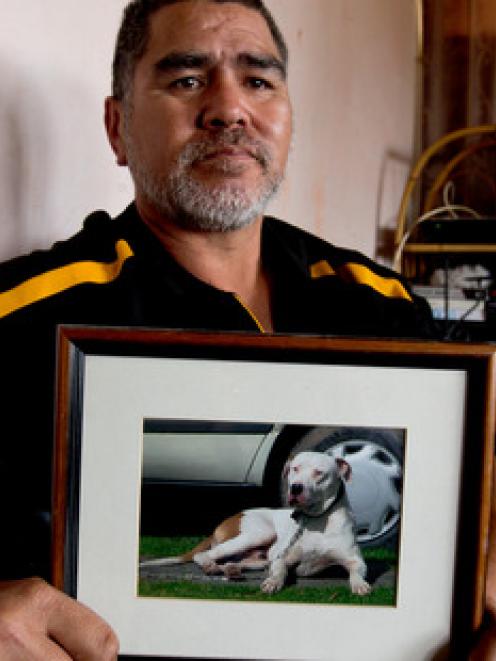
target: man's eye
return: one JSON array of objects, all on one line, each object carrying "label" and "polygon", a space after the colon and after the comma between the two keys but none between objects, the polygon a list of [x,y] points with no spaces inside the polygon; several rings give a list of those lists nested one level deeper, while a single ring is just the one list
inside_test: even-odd
[{"label": "man's eye", "polygon": [[173,81],[170,85],[171,88],[176,89],[195,90],[201,87],[201,81],[196,77],[192,76],[188,76]]},{"label": "man's eye", "polygon": [[256,89],[272,89],[273,85],[268,81],[266,79],[254,77],[250,77],[248,80],[248,84],[251,88]]}]

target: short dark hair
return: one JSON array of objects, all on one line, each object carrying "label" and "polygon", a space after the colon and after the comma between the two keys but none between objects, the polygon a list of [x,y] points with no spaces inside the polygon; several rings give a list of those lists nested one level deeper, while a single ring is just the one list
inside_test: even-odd
[{"label": "short dark hair", "polygon": [[[149,37],[149,17],[163,7],[188,0],[132,0],[124,10],[123,16],[116,43],[112,69],[112,96],[120,101],[126,97],[126,91],[131,90],[135,67],[145,52]],[[234,3],[243,5],[260,13],[266,22],[282,59],[284,66],[287,66],[288,58],[288,50],[283,36],[270,12],[261,0],[208,0],[219,4],[228,3]]]}]

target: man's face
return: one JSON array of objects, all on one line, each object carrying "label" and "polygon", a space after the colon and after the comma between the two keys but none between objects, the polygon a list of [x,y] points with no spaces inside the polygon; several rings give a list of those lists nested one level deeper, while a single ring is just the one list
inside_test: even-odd
[{"label": "man's face", "polygon": [[145,54],[136,66],[132,94],[124,104],[123,155],[120,160],[129,164],[135,183],[138,208],[194,230],[223,231],[241,227],[259,217],[281,181],[287,158],[291,134],[291,112],[284,69],[278,51],[264,18],[255,11],[234,3],[218,4],[204,0],[191,0],[162,8],[151,17],[149,42]]}]

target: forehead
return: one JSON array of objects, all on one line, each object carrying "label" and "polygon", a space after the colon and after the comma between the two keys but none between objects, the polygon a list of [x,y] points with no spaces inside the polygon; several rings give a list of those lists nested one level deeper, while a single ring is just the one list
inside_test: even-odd
[{"label": "forehead", "polygon": [[297,466],[301,468],[305,468],[312,469],[316,468],[325,469],[329,469],[333,462],[332,458],[325,454],[309,452],[304,452],[296,456],[292,462],[292,466]]},{"label": "forehead", "polygon": [[150,17],[148,45],[143,60],[154,60],[174,51],[199,51],[208,53],[216,59],[242,52],[264,53],[279,58],[279,54],[265,19],[256,11],[236,3],[217,3],[206,0],[189,0],[163,7]]}]

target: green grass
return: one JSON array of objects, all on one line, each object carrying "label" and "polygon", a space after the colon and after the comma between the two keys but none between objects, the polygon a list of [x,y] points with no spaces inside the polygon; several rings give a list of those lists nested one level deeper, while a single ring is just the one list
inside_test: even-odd
[{"label": "green grass", "polygon": [[179,555],[190,550],[196,546],[205,537],[158,537],[144,536],[140,538],[140,556],[161,557],[172,556]]},{"label": "green grass", "polygon": [[338,586],[331,589],[324,587],[307,587],[289,586],[280,592],[273,595],[264,594],[257,586],[242,586],[237,584],[225,583],[200,584],[185,582],[168,582],[164,583],[141,581],[139,585],[139,595],[143,597],[168,598],[209,599],[215,600],[224,599],[273,603],[278,602],[324,604],[342,604],[394,606],[395,602],[394,590],[383,587],[375,589],[368,595],[362,597],[351,594],[349,588]]},{"label": "green grass", "polygon": [[[395,606],[395,589],[386,587],[374,588],[370,594],[363,597],[351,594],[347,586],[333,586],[332,588],[319,586],[289,586],[275,595],[267,595],[261,592],[259,586],[245,585],[236,582],[216,581],[204,583],[188,581],[171,581],[165,582],[140,580],[137,594],[144,597],[204,599],[229,599],[238,601],[311,603],[316,604],[350,604]],[[140,556],[159,557],[176,555],[191,550],[203,537],[142,537],[140,541]],[[394,565],[398,559],[395,551],[387,548],[363,549],[364,560],[378,560]]]},{"label": "green grass", "polygon": [[365,560],[379,560],[387,562],[391,564],[396,564],[398,559],[397,554],[397,549],[378,547],[376,548],[361,548],[362,554]]}]

